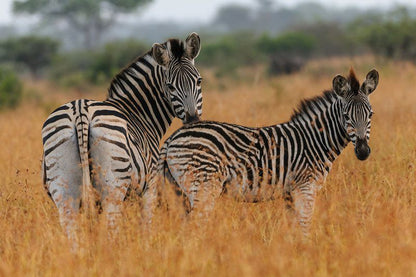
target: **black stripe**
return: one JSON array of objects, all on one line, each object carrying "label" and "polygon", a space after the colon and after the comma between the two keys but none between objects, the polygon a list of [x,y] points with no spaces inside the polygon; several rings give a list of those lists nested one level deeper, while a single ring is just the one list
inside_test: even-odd
[{"label": "black stripe", "polygon": [[66,119],[71,120],[70,116],[67,114],[58,114],[60,115],[56,115],[47,119],[44,123],[42,128],[45,128],[46,126],[55,122],[62,119]]},{"label": "black stripe", "polygon": [[43,138],[43,144],[45,144],[45,143],[50,137],[54,135],[60,131],[64,129],[72,129],[72,127],[68,125],[64,125],[62,126],[56,127],[54,131],[49,133],[44,137]]},{"label": "black stripe", "polygon": [[56,144],[50,148],[46,150],[45,149],[44,156],[47,157],[49,153],[50,153],[58,147],[64,143],[69,140],[69,138],[65,138],[61,140]]}]

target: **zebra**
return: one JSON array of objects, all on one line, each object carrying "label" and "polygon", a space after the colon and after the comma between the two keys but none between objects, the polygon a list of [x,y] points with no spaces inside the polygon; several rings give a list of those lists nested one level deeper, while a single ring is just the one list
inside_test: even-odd
[{"label": "zebra", "polygon": [[[370,154],[368,143],[370,136],[371,118],[373,113],[368,96],[376,89],[379,79],[379,73],[374,69],[369,72],[361,86],[352,68],[347,79],[339,74],[333,80],[333,89],[324,91],[322,95],[307,100],[303,100],[288,122],[268,127],[252,128],[233,124],[210,121],[202,121],[184,126],[171,135],[162,146],[158,164],[159,183],[155,182],[150,191],[155,194],[162,192],[167,178],[185,198],[188,206],[197,214],[204,215],[212,209],[218,196],[225,193],[243,201],[254,202],[274,199],[276,195],[282,195],[286,205],[294,214],[301,231],[307,236],[309,232],[316,194],[324,182],[335,159],[347,145],[351,141],[354,146],[356,157],[360,160],[366,160]],[[159,196],[149,197],[152,202]]]},{"label": "zebra", "polygon": [[42,126],[43,152],[43,183],[48,193],[57,207],[61,225],[70,239],[77,239],[76,231],[79,227],[77,217],[81,207],[95,209],[95,201],[101,204],[100,208],[105,216],[108,226],[114,227],[121,214],[121,203],[130,192],[135,192],[142,196],[146,190],[159,154],[160,142],[175,116],[185,123],[190,123],[200,119],[202,108],[201,76],[194,64],[194,60],[200,52],[200,36],[192,32],[184,42],[178,39],[170,39],[161,44],[155,43],[149,51],[135,60],[114,77],[108,90],[108,97],[103,101],[80,99],[64,104],[51,113]]}]

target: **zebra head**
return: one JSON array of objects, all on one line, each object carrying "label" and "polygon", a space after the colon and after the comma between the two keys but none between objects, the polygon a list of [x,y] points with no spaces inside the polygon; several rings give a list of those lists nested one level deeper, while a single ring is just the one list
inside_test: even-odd
[{"label": "zebra head", "polygon": [[184,42],[176,39],[171,39],[162,44],[155,43],[152,48],[152,56],[156,61],[164,70],[164,94],[165,98],[169,103],[176,116],[185,123],[197,122],[202,114],[202,102],[201,83],[202,79],[197,69],[194,64],[194,60],[198,55],[200,51],[200,39],[198,34],[192,32]]},{"label": "zebra head", "polygon": [[370,137],[371,119],[373,112],[369,100],[369,95],[376,89],[379,79],[379,73],[374,69],[367,74],[366,79],[361,86],[355,75],[354,71],[351,69],[348,79],[339,75],[333,79],[333,88],[336,94],[342,98],[342,121],[349,139],[351,140],[354,146],[356,157],[360,160],[366,160],[370,154],[371,150],[368,143]]}]

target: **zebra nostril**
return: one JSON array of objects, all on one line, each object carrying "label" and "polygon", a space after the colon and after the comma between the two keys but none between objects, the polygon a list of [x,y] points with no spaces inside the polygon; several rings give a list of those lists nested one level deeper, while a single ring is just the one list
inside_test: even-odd
[{"label": "zebra nostril", "polygon": [[196,111],[194,114],[191,114],[188,112],[185,113],[185,118],[183,122],[184,124],[188,124],[193,123],[199,121],[199,117]]},{"label": "zebra nostril", "polygon": [[355,149],[355,153],[356,155],[359,160],[366,160],[369,156],[371,152],[371,150],[366,141],[364,140],[358,140]]}]

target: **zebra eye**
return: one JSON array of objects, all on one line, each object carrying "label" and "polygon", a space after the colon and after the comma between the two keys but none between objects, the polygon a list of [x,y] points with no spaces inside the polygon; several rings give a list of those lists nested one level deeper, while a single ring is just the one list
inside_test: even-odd
[{"label": "zebra eye", "polygon": [[351,120],[350,119],[349,115],[346,113],[344,113],[344,116],[347,121]]},{"label": "zebra eye", "polygon": [[167,84],[168,89],[172,92],[175,91],[175,87],[173,85],[169,84]]},{"label": "zebra eye", "polygon": [[369,115],[369,119],[370,118],[373,116],[374,112],[372,110]]},{"label": "zebra eye", "polygon": [[197,86],[200,86],[202,81],[202,80],[201,76],[200,78],[198,78],[197,82]]}]

